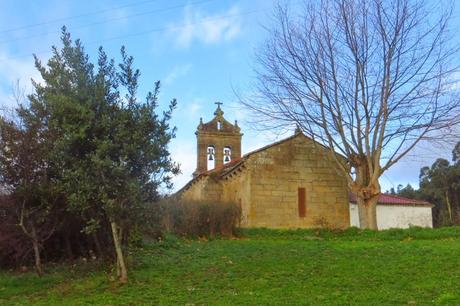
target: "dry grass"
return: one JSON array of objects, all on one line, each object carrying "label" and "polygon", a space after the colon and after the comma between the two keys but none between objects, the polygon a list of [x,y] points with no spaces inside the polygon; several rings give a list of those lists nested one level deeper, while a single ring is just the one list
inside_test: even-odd
[{"label": "dry grass", "polygon": [[183,237],[209,237],[222,236],[229,237],[234,235],[240,221],[241,215],[241,207],[235,204],[223,202],[209,202],[187,201],[171,198],[161,202],[164,214],[162,220],[163,228],[167,231]]}]

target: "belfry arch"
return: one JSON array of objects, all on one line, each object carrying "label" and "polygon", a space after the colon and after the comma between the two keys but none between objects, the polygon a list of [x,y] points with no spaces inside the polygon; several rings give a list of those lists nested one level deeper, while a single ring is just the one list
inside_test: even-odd
[{"label": "belfry arch", "polygon": [[213,145],[209,145],[207,148],[207,169],[208,171],[214,169],[215,167],[215,148]]}]

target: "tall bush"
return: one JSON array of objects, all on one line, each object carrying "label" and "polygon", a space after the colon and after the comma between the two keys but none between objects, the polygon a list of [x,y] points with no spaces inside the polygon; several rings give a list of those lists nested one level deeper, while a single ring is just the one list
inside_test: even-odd
[{"label": "tall bush", "polygon": [[224,236],[229,237],[234,235],[237,227],[239,226],[241,217],[241,207],[233,203],[227,202],[195,201],[189,201],[176,198],[169,198],[161,202],[163,212],[162,225],[165,230],[181,236],[194,237],[207,237]]}]

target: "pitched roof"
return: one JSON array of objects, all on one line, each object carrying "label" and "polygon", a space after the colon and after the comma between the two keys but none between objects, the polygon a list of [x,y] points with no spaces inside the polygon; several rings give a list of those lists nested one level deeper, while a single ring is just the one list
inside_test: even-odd
[{"label": "pitched roof", "polygon": [[[427,201],[412,199],[407,198],[395,195],[385,194],[380,194],[378,204],[387,205],[392,205],[413,206],[428,206],[432,207],[433,205]],[[349,201],[352,203],[357,203],[357,198],[355,194],[351,193],[349,195]]]}]

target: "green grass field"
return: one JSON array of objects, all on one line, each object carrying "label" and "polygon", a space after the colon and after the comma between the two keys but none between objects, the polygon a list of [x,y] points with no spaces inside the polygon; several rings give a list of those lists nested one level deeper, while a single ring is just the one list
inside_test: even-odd
[{"label": "green grass field", "polygon": [[107,264],[95,263],[79,263],[75,265],[59,265],[48,268],[48,274],[41,279],[31,273],[0,272],[0,305],[191,305],[195,304],[220,305],[460,305],[460,228],[445,228],[433,230],[416,228],[407,230],[391,230],[378,233],[353,229],[342,232],[303,230],[293,231],[255,230],[243,231],[241,239],[218,239],[209,241],[185,240],[169,237],[162,243],[150,244],[141,249],[131,251],[130,258],[131,267],[129,284],[121,286],[114,280],[113,275]]}]

